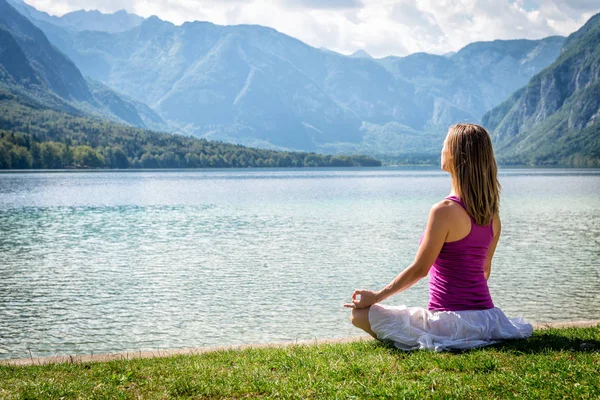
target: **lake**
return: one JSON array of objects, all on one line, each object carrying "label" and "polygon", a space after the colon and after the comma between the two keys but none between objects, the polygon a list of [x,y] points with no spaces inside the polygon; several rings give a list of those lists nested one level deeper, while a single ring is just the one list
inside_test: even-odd
[{"label": "lake", "polygon": [[[348,321],[349,310],[342,308],[355,288],[380,289],[412,262],[431,206],[450,193],[449,175],[434,168],[389,167],[340,169],[270,169],[166,171],[0,173],[0,358],[38,356],[276,342],[361,335]],[[489,282],[494,302],[509,316],[521,316],[536,322],[565,321],[600,318],[600,170],[546,169],[501,169],[499,178],[503,186],[501,208],[503,227]],[[427,284],[426,279],[385,303],[427,306]]]}]

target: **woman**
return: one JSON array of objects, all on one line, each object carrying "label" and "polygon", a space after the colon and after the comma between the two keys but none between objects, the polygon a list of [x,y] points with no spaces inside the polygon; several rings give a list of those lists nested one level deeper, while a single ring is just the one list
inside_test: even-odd
[{"label": "woman", "polygon": [[[433,206],[415,260],[388,285],[379,291],[355,290],[352,296],[352,303],[344,305],[352,309],[351,322],[377,339],[393,341],[396,347],[406,350],[419,349],[442,350],[471,348],[491,344],[498,340],[529,337],[532,333],[532,326],[521,319],[508,319],[499,308],[494,307],[487,284],[491,271],[491,262],[500,235],[501,225],[499,214],[499,194],[500,186],[497,179],[497,168],[490,138],[486,130],[480,126],[472,124],[458,124],[451,127],[445,140],[441,156],[441,168],[451,174],[452,188],[449,196]],[[418,307],[396,307],[377,304],[383,300],[410,287],[429,274],[430,278],[429,286],[430,298],[428,310]]]}]

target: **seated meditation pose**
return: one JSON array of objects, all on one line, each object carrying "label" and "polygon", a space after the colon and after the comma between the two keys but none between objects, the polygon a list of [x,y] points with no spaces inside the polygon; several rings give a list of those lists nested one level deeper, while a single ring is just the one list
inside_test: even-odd
[{"label": "seated meditation pose", "polygon": [[[450,195],[432,207],[426,228],[414,261],[389,284],[379,291],[355,290],[352,296],[352,302],[343,306],[351,308],[351,320],[354,325],[380,340],[393,342],[396,347],[403,350],[426,349],[437,351],[480,347],[506,339],[528,338],[532,333],[532,326],[521,319],[508,319],[502,310],[494,306],[487,284],[491,271],[492,259],[500,236],[499,199],[500,186],[497,177],[497,167],[489,134],[483,127],[472,124],[458,124],[451,127],[444,142],[441,158],[441,168],[450,173],[452,186]],[[380,302],[410,287],[429,274],[429,308],[384,305]]]}]

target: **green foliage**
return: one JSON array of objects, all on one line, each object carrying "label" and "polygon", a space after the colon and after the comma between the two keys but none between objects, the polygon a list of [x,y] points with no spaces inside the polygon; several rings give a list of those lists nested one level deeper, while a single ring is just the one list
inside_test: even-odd
[{"label": "green foliage", "polygon": [[75,165],[83,167],[98,168],[105,166],[105,161],[104,157],[95,150],[89,146],[76,146],[73,152],[73,160]]},{"label": "green foliage", "polygon": [[0,87],[0,169],[27,169],[31,168],[46,169],[75,168],[189,168],[274,167],[331,167],[354,166],[380,166],[381,162],[371,157],[361,155],[349,156],[338,156],[299,152],[287,152],[250,148],[244,146],[210,141],[179,135],[173,135],[144,130],[88,117],[69,114],[44,107],[34,102]]},{"label": "green foliage", "polygon": [[415,153],[413,154],[403,154],[395,156],[388,156],[382,155],[377,158],[385,165],[397,165],[432,166],[439,166],[440,162],[440,154],[422,153]]}]

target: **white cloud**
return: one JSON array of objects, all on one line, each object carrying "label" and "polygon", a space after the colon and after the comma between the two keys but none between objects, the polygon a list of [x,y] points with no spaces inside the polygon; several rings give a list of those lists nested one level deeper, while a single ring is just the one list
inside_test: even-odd
[{"label": "white cloud", "polygon": [[258,24],[272,27],[316,47],[325,47],[348,54],[362,48],[374,56],[401,55],[422,51],[433,53],[443,53],[457,50],[474,41],[523,38],[536,39],[553,35],[567,35],[578,29],[588,19],[600,10],[600,3],[596,0],[346,0],[104,0],[25,0],[30,4],[42,11],[57,15],[80,9],[97,9],[103,12],[112,12],[122,9],[146,17],[154,15],[177,24],[192,20],[205,20],[220,24]]}]

